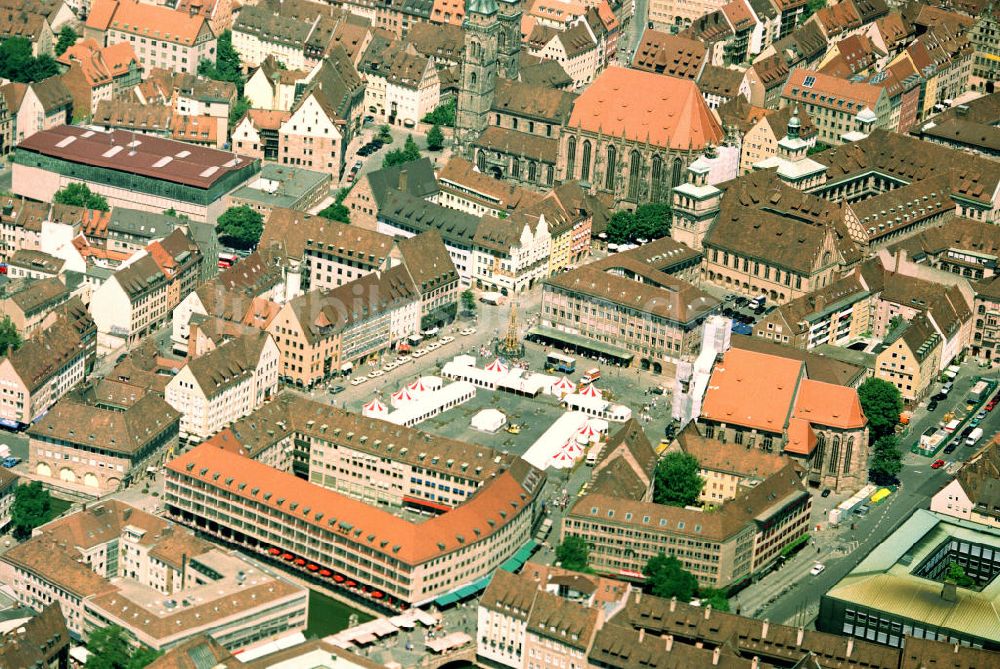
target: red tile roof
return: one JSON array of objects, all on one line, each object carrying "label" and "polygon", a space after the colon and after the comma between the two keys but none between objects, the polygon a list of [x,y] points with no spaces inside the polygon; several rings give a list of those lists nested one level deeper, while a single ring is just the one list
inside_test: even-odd
[{"label": "red tile roof", "polygon": [[793,417],[809,421],[811,424],[846,429],[860,429],[866,425],[867,419],[862,410],[857,392],[854,388],[827,383],[806,378],[800,383],[793,410]]},{"label": "red tile roof", "polygon": [[653,145],[681,150],[701,150],[708,144],[721,142],[724,136],[722,129],[710,111],[696,84],[689,80],[616,67],[608,67],[576,100],[568,126],[639,142],[649,141]]},{"label": "red tile roof", "polygon": [[227,489],[233,496],[252,499],[265,508],[296,516],[309,525],[341,535],[378,553],[411,564],[422,563],[481,540],[503,530],[530,502],[530,498],[511,470],[506,470],[487,483],[465,504],[418,524],[412,523],[391,513],[237,454],[230,445],[222,449],[216,444],[202,444],[166,464],[168,470],[200,480],[209,486]]},{"label": "red tile roof", "polygon": [[799,381],[803,374],[803,366],[801,361],[734,348],[725,353],[723,359],[714,369],[706,392],[702,410],[702,417],[715,421],[755,428],[774,433],[784,432]]}]

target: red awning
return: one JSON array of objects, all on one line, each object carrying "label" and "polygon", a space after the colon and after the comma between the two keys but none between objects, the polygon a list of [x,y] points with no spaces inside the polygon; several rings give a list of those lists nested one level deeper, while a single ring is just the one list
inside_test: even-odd
[{"label": "red awning", "polygon": [[289,553],[286,553],[281,556],[283,560],[290,561],[294,559],[293,555]]},{"label": "red awning", "polygon": [[325,569],[321,569],[319,572],[320,575],[324,577],[328,577],[332,576],[332,572],[329,570]]},{"label": "red awning", "polygon": [[371,593],[372,597],[378,599],[383,597],[384,596],[382,592],[378,591],[374,591]]},{"label": "red awning", "polygon": [[348,587],[352,587],[352,588],[357,586],[357,583],[352,580],[349,580],[344,583]]},{"label": "red awning", "polygon": [[275,555],[279,555],[281,552],[281,550],[277,548],[273,547],[268,550],[268,554]]},{"label": "red awning", "polygon": [[305,565],[306,561],[302,558],[299,558],[295,559],[295,564],[299,566],[301,566]]},{"label": "red awning", "polygon": [[309,564],[307,567],[308,570],[314,572],[319,570],[318,566],[314,564]]},{"label": "red awning", "polygon": [[446,512],[451,510],[451,507],[446,505],[440,504],[426,500],[404,495],[403,498],[403,503],[420,506],[438,511]]},{"label": "red awning", "polygon": [[333,577],[334,580],[339,583],[344,581],[345,580],[343,576],[336,573]]}]

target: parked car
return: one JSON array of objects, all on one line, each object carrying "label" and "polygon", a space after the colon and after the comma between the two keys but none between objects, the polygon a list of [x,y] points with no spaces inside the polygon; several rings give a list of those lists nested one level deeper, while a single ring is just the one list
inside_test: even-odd
[{"label": "parked car", "polygon": [[825,498],[829,497],[832,491],[828,488],[826,488],[821,492],[821,497]]},{"label": "parked car", "polygon": [[345,387],[341,385],[334,385],[329,388],[330,394],[335,395],[340,393],[344,391]]},{"label": "parked car", "polygon": [[810,570],[810,575],[817,576],[825,570],[825,565],[821,563],[816,563]]},{"label": "parked car", "polygon": [[928,403],[927,408],[928,412],[932,412],[936,410],[938,407],[938,400],[934,399],[933,399]]},{"label": "parked car", "polygon": [[859,516],[863,516],[867,515],[870,511],[870,507],[863,504],[858,507],[854,509],[853,513]]},{"label": "parked car", "polygon": [[9,456],[4,458],[2,462],[2,466],[6,468],[11,468],[15,466],[21,462],[20,458],[13,456]]},{"label": "parked car", "polygon": [[957,446],[957,442],[953,441],[947,445],[943,450],[944,454],[951,454],[956,450]]},{"label": "parked car", "polygon": [[943,459],[937,459],[931,464],[931,468],[934,469],[939,469],[943,467],[946,463]]},{"label": "parked car", "polygon": [[455,338],[451,336],[445,336],[440,339],[441,344],[446,344],[450,343],[455,340]]}]

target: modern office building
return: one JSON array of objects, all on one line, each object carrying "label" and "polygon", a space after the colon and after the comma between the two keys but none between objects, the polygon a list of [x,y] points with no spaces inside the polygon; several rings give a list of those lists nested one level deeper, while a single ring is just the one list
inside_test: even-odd
[{"label": "modern office building", "polygon": [[[900,527],[890,535],[821,598],[817,629],[896,647],[903,646],[905,637],[946,641],[957,646],[1000,650],[1000,581],[1000,529],[919,509]],[[954,578],[949,574],[957,565],[961,578]]]}]

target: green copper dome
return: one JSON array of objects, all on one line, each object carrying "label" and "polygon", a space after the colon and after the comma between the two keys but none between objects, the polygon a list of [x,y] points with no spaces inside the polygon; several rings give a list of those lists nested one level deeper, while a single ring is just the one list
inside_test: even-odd
[{"label": "green copper dome", "polygon": [[475,13],[483,15],[491,15],[497,13],[499,10],[496,0],[469,0],[467,7],[467,13]]}]

